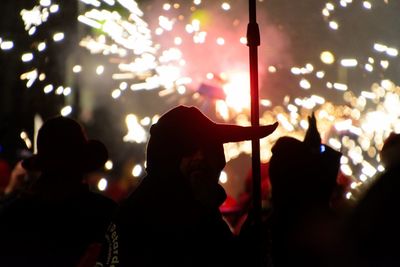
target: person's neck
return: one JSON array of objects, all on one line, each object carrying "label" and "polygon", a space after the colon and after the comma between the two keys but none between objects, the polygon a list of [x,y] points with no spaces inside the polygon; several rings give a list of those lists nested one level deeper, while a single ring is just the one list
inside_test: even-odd
[{"label": "person's neck", "polygon": [[67,198],[72,197],[81,193],[87,188],[82,182],[81,175],[70,173],[43,173],[38,179],[32,187],[32,193],[40,196],[46,199],[62,200]]}]

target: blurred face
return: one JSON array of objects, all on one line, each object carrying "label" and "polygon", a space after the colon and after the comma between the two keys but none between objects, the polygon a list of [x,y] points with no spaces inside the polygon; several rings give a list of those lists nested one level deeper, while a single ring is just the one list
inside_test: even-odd
[{"label": "blurred face", "polygon": [[180,165],[181,172],[186,179],[188,179],[190,187],[194,196],[196,201],[205,206],[218,206],[220,201],[221,188],[219,184],[219,177],[221,172],[225,166],[226,163],[222,144],[209,144],[190,155],[182,158]]}]

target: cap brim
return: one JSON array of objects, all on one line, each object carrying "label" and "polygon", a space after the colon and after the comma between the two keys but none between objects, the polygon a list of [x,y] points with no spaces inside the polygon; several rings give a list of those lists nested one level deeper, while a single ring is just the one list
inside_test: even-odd
[{"label": "cap brim", "polygon": [[274,132],[280,123],[276,122],[273,124],[255,127],[253,126],[248,126],[248,127],[226,124],[216,124],[217,133],[216,134],[219,139],[219,141],[223,143],[236,142],[244,141],[248,140],[259,139],[267,136]]}]

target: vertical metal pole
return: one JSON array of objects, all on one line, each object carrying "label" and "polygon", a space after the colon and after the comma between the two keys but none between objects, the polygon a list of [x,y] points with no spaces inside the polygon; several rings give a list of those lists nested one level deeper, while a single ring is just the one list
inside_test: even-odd
[{"label": "vertical metal pole", "polygon": [[[259,126],[259,99],[258,76],[258,53],[257,49],[260,44],[260,37],[259,28],[256,19],[256,0],[249,0],[249,23],[247,29],[247,45],[249,48],[250,76],[251,104],[251,120],[252,126],[256,127]],[[262,210],[261,189],[261,173],[260,150],[260,143],[259,139],[252,139],[252,163],[253,185],[253,203],[254,221],[256,229],[255,246],[256,249],[255,254],[255,262],[257,266],[261,266],[261,252],[261,231]]]}]

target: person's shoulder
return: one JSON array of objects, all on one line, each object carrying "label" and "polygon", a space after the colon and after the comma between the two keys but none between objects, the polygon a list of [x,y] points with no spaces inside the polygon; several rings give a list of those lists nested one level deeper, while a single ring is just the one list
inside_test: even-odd
[{"label": "person's shoulder", "polygon": [[127,209],[130,210],[143,207],[147,207],[151,205],[155,201],[160,201],[158,200],[164,196],[162,195],[166,193],[166,187],[162,179],[156,179],[159,177],[153,177],[148,175],[142,179],[140,183],[135,190],[134,190],[121,202],[119,210],[123,210]]},{"label": "person's shoulder", "polygon": [[2,199],[2,210],[5,211],[15,211],[18,213],[25,209],[30,210],[35,207],[42,207],[43,205],[42,201],[37,197],[35,195],[25,194],[15,193],[13,193]]},{"label": "person's shoulder", "polygon": [[86,203],[88,206],[88,208],[90,208],[104,212],[108,213],[110,212],[112,213],[117,207],[117,203],[113,200],[110,198],[95,192],[89,192],[87,195],[86,199]]},{"label": "person's shoulder", "polygon": [[392,191],[397,189],[400,184],[400,166],[393,166],[392,168],[388,168],[382,173],[376,177],[369,187],[366,194],[365,195],[366,197],[370,195],[377,194],[383,194],[388,193]]},{"label": "person's shoulder", "polygon": [[160,184],[150,179],[143,179],[139,186],[127,196],[124,200],[120,202],[116,210],[115,214],[114,219],[117,224],[131,224],[140,223],[142,219],[146,221],[149,216],[154,216],[159,210],[161,203],[169,201],[162,195],[166,192],[160,194],[165,188],[162,183]]},{"label": "person's shoulder", "polygon": [[104,204],[105,205],[116,206],[117,204],[114,200],[106,196],[99,193],[93,192],[89,192],[88,196],[90,200],[96,203]]},{"label": "person's shoulder", "polygon": [[136,218],[141,209],[145,207],[140,203],[144,203],[138,195],[137,192],[132,192],[129,196],[119,203],[119,204],[114,215],[114,222],[117,224],[122,224],[126,223],[128,224],[135,220],[131,219],[134,217]]}]

